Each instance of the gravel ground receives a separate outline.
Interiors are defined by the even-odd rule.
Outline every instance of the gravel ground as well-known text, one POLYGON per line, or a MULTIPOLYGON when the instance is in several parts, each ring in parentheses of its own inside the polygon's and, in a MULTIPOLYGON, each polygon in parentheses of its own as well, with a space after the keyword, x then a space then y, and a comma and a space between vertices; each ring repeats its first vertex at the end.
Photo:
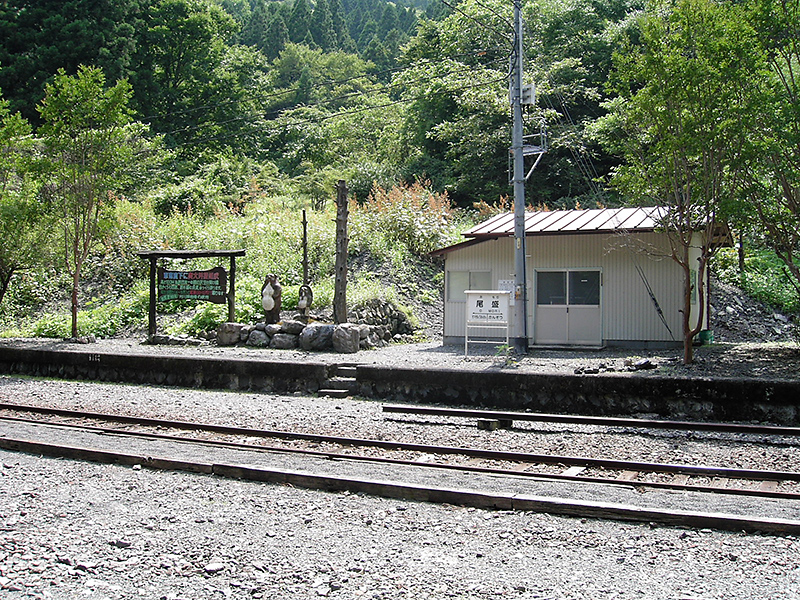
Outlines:
MULTIPOLYGON (((796 538, 555 517, 545 514, 498 512, 312 491, 182 473, 169 473, 0 452, 0 586, 3 598, 163 598, 172 599, 253 598, 418 598, 661 599, 680 600, 800 598, 800 541, 796 538)), ((393 439, 552 452, 644 457, 654 461, 664 456, 703 457, 709 462, 748 466, 772 463, 796 469, 797 449, 778 440, 753 439, 745 445, 685 434, 621 435, 596 428, 555 425, 542 429, 484 432, 448 421, 384 417, 379 403, 361 400, 186 390, 0 377, 0 396, 16 402, 51 403, 70 408, 125 412, 268 428, 378 435, 393 439)))

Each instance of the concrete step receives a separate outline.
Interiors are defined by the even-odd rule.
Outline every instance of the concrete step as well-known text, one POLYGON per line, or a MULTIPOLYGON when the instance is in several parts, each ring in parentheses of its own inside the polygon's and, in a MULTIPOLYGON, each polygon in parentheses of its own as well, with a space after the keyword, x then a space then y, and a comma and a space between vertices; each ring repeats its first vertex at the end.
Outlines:
POLYGON ((333 398, 344 398, 349 397, 350 393, 349 389, 331 389, 320 389, 318 393, 321 396, 325 396, 333 398))
POLYGON ((356 378, 336 376, 327 379, 325 383, 325 387, 333 389, 344 389, 350 391, 355 389, 356 383, 356 378))
POLYGON ((337 365, 335 376, 354 378, 356 377, 357 367, 356 365, 337 365))

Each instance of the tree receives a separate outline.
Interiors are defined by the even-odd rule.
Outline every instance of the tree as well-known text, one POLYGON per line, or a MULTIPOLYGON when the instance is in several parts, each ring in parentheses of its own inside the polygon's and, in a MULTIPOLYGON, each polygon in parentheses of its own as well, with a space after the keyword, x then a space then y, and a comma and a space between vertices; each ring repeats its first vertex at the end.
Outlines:
POLYGON ((769 243, 784 262, 800 290, 800 3, 777 0, 755 0, 750 16, 768 61, 769 73, 763 80, 766 99, 762 104, 757 132, 748 138, 751 153, 748 157, 748 177, 744 182, 744 190, 754 201, 750 204, 768 235, 769 243))
POLYGON ((753 30, 743 19, 739 7, 707 0, 680 0, 656 5, 640 20, 641 47, 631 45, 615 55, 614 88, 620 97, 609 105, 611 112, 602 124, 612 131, 625 162, 615 172, 613 182, 633 202, 666 207, 662 225, 669 234, 671 245, 670 256, 683 270, 682 326, 685 364, 693 362, 692 341, 704 325, 704 273, 717 248, 719 226, 737 209, 737 189, 742 170, 740 163, 744 141, 754 127, 759 101, 756 82, 763 70, 753 30))
POLYGON ((265 45, 262 49, 265 55, 269 60, 273 60, 278 57, 285 47, 289 40, 288 29, 281 13, 278 11, 270 21, 268 27, 267 34, 265 38, 265 45))
POLYGON ((8 0, 0 3, 0 83, 13 112, 19 111, 29 122, 36 123, 39 117, 34 108, 43 97, 45 85, 50 82, 59 67, 73 73, 80 64, 92 64, 102 68, 108 77, 116 79, 128 76, 134 67, 134 56, 137 43, 136 33, 144 0, 64 0, 60 2, 45 0, 8 0))
POLYGON ((330 8, 327 0, 317 0, 316 6, 311 14, 309 24, 309 31, 318 47, 325 51, 331 50, 335 48, 337 43, 337 37, 333 22, 330 8))
POLYGON ((32 177, 32 167, 29 155, 33 141, 30 136, 31 128, 27 121, 18 113, 11 114, 8 101, 0 98, 0 239, 4 240, 0 246, 0 302, 2 302, 12 277, 16 272, 33 267, 41 256, 44 245, 45 229, 42 222, 43 210, 37 199, 35 182, 32 177))
POLYGON ((184 141, 192 127, 203 121, 206 114, 202 109, 230 99, 209 94, 209 84, 218 80, 217 69, 228 56, 227 38, 234 34, 236 23, 220 6, 206 0, 156 0, 145 16, 145 29, 141 33, 139 64, 134 82, 135 97, 140 111, 147 117, 157 131, 173 133, 179 141, 184 141))
POLYGON ((269 43, 268 33, 268 26, 270 18, 264 0, 259 0, 253 9, 247 22, 242 29, 240 38, 242 43, 246 45, 255 47, 261 50, 269 43))
POLYGON ((510 139, 507 67, 510 41, 497 38, 509 28, 502 14, 510 14, 510 6, 497 1, 487 3, 468 0, 459 5, 459 10, 440 23, 423 21, 418 33, 407 46, 402 62, 415 65, 397 74, 391 85, 409 100, 401 133, 406 149, 402 170, 406 181, 429 180, 437 190, 446 190, 456 204, 466 207, 479 200, 493 202, 509 191, 507 170, 510 139), (487 15, 486 6, 493 11, 487 15))
POLYGON ((290 18, 287 22, 289 30, 289 37, 291 42, 296 43, 302 43, 309 32, 309 25, 311 17, 311 11, 306 0, 294 0, 290 18))
POLYGON ((72 337, 78 337, 77 318, 82 267, 91 250, 106 210, 139 160, 139 153, 145 150, 143 126, 132 124, 129 104, 132 94, 131 86, 124 79, 106 90, 104 73, 95 67, 80 67, 76 76, 69 76, 62 70, 58 72, 53 83, 47 86, 45 98, 38 108, 44 123, 39 129, 47 164, 48 193, 57 207, 60 222, 65 266, 72 279, 71 307, 72 319, 72 337))

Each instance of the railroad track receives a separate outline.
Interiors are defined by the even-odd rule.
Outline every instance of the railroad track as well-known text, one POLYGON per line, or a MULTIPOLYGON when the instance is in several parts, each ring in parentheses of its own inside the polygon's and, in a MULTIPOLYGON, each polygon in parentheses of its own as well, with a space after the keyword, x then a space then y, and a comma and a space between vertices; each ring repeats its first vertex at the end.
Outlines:
POLYGON ((394 413, 435 416, 473 418, 482 421, 490 421, 502 427, 512 427, 514 421, 527 421, 534 422, 601 426, 640 429, 654 429, 684 431, 698 431, 747 435, 765 435, 785 437, 800 437, 800 427, 690 421, 659 420, 639 418, 628 418, 520 412, 497 411, 447 408, 403 405, 382 405, 383 413, 394 413))
POLYGON ((481 476, 549 482, 634 488, 641 491, 660 490, 788 501, 800 508, 800 473, 796 472, 641 462, 573 456, 560 456, 407 443, 393 440, 375 440, 247 428, 0 403, 0 422, 78 430, 116 439, 143 439, 162 442, 203 444, 212 457, 194 462, 132 453, 126 449, 130 443, 116 444, 121 448, 110 450, 16 438, 0 430, 0 448, 92 460, 181 469, 271 481, 280 481, 321 489, 346 489, 389 496, 456 503, 485 507, 516 508, 585 516, 596 516, 729 529, 800 533, 800 521, 778 518, 741 517, 710 513, 614 506, 609 503, 531 498, 527 500, 518 494, 479 492, 469 488, 444 490, 393 481, 322 475, 315 477, 285 470, 253 469, 244 465, 215 463, 214 452, 222 449, 299 456, 324 460, 451 472, 456 472, 469 478, 481 476), (278 441, 280 445, 266 445, 268 440, 278 441))

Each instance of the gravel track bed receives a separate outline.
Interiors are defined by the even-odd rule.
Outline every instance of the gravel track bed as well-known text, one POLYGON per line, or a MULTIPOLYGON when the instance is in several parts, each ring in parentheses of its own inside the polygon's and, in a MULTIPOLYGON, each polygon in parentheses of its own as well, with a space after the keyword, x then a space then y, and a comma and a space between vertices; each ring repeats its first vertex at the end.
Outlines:
MULTIPOLYGON (((494 512, 343 494, 333 494, 182 473, 168 473, 0 452, 0 596, 7 598, 184 598, 512 598, 569 599, 644 598, 695 599, 800 598, 800 540, 794 537, 751 535, 556 517, 544 514, 494 512)), ((209 422, 248 427, 541 453, 573 454, 664 462, 685 462, 786 470, 800 469, 795 440, 749 436, 746 442, 721 434, 654 431, 646 435, 591 426, 517 423, 514 430, 480 431, 469 420, 383 415, 377 401, 203 391, 0 377, 0 397, 10 402, 53 405, 65 408, 209 422)))

